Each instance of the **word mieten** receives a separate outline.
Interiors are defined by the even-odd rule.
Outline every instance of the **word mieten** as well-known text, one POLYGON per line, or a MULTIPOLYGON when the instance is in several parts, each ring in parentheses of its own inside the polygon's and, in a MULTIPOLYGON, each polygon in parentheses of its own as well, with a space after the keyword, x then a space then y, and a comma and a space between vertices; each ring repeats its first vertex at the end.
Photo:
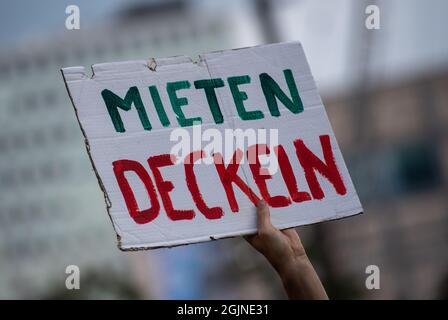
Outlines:
MULTIPOLYGON (((329 135, 321 135, 320 139, 324 160, 322 160, 307 147, 300 138, 293 141, 297 157, 303 170, 310 192, 300 191, 288 156, 284 148, 281 144, 274 147, 272 152, 277 157, 281 175, 288 191, 288 195, 272 195, 267 186, 267 180, 272 179, 272 175, 262 171, 258 157, 271 152, 267 145, 257 144, 250 146, 247 151, 248 159, 253 151, 256 155, 255 161, 249 163, 250 171, 262 197, 271 207, 286 207, 298 203, 314 199, 319 200, 323 199, 325 194, 316 175, 316 171, 330 182, 339 196, 346 194, 347 190, 334 158, 329 135)), ((176 156, 172 154, 161 154, 148 157, 147 162, 152 173, 153 179, 140 162, 127 159, 118 160, 113 162, 113 170, 130 215, 137 224, 145 224, 155 219, 160 212, 159 194, 167 216, 172 220, 191 220, 196 216, 193 208, 174 209, 170 194, 175 187, 172 181, 165 180, 160 168, 176 165, 176 156), (135 173, 143 183, 152 207, 143 210, 139 208, 133 191, 126 177, 125 173, 130 171, 135 173)), ((235 193, 234 186, 239 188, 248 198, 255 205, 260 199, 257 195, 238 173, 239 167, 244 154, 240 149, 236 149, 231 162, 226 166, 220 153, 213 154, 214 163, 219 180, 227 197, 231 212, 239 212, 239 207, 235 193)), ((203 198, 194 169, 196 161, 207 156, 203 150, 197 150, 188 155, 189 160, 183 161, 184 179, 198 210, 208 219, 220 219, 224 214, 223 207, 209 207, 203 198)))
MULTIPOLYGON (((279 85, 271 76, 266 73, 261 73, 259 76, 260 83, 270 114, 275 117, 279 117, 280 115, 277 99, 293 114, 297 114, 303 111, 303 104, 301 99, 291 70, 286 68, 283 72, 289 91, 290 97, 281 89, 279 85)), ((149 119, 138 88, 135 85, 127 90, 124 99, 119 96, 108 89, 102 90, 101 94, 105 103, 116 132, 125 132, 125 128, 118 109, 129 111, 133 104, 137 112, 141 123, 144 130, 151 130, 152 126, 149 119)), ((196 124, 202 123, 202 117, 197 117, 187 118, 181 108, 187 107, 189 103, 187 98, 178 96, 178 91, 184 89, 191 89, 191 84, 189 80, 182 81, 168 82, 165 89, 170 101, 171 107, 176 116, 178 124, 182 127, 187 127, 196 124)), ((248 97, 247 93, 238 87, 241 85, 250 84, 251 78, 247 75, 227 77, 227 83, 233 98, 234 103, 239 117, 243 120, 255 120, 264 118, 264 113, 260 110, 247 111, 244 102, 248 97)), ((208 79, 197 80, 193 82, 195 89, 203 91, 206 97, 207 102, 215 123, 220 125, 224 120, 216 93, 216 89, 221 88, 225 86, 224 80, 220 78, 208 79)), ((168 117, 157 87, 154 84, 148 87, 149 93, 160 122, 165 127, 170 126, 170 121, 168 117)))

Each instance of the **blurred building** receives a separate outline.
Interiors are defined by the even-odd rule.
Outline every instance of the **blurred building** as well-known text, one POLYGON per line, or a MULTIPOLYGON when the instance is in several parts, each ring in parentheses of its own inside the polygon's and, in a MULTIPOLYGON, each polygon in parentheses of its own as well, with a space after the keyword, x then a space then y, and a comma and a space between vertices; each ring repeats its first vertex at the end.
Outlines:
MULTIPOLYGON (((445 248, 448 241, 448 201, 446 197, 448 186, 448 108, 448 52, 446 42, 440 42, 440 30, 445 29, 440 15, 447 7, 446 2, 434 1, 424 8, 414 0, 409 4, 413 8, 401 8, 398 1, 375 1, 381 8, 382 30, 371 31, 363 27, 365 18, 364 8, 373 1, 343 1, 339 2, 285 1, 280 5, 273 1, 260 1, 260 7, 270 41, 302 40, 315 77, 323 82, 323 100, 343 154, 365 210, 365 215, 299 228, 308 252, 331 298, 408 299, 426 299, 446 297, 448 282, 448 254, 445 248), (376 265, 380 268, 381 290, 368 290, 365 285, 366 269, 370 265, 376 265)), ((246 246, 237 239, 227 245, 235 250, 226 253, 226 275, 232 282, 213 278, 212 282, 224 292, 229 283, 239 283, 239 292, 234 290, 232 296, 261 298, 284 297, 276 275, 246 246)))
POLYGON ((162 249, 145 253, 121 253, 116 247, 115 236, 104 206, 104 201, 84 148, 84 143, 59 71, 62 66, 87 65, 100 62, 148 58, 183 54, 195 57, 198 53, 270 42, 301 40, 324 100, 328 114, 366 213, 352 218, 299 228, 307 250, 332 298, 433 298, 438 296, 443 280, 448 278, 448 256, 446 252, 448 215, 448 136, 446 132, 448 116, 448 56, 444 30, 447 1, 431 0, 431 6, 411 0, 404 9, 398 1, 375 1, 382 9, 382 30, 367 32, 364 26, 364 8, 370 1, 255 0, 251 1, 228 0, 217 5, 209 1, 132 1, 117 10, 116 14, 91 27, 68 31, 63 24, 53 34, 33 39, 16 48, 0 51, 0 298, 90 297, 99 298, 285 298, 284 292, 275 273, 261 256, 239 238, 170 249, 162 249), (76 263, 81 269, 81 292, 71 292, 65 289, 65 267, 76 263), (365 289, 365 268, 373 263, 381 269, 381 291, 365 289))
POLYGON ((330 258, 331 273, 343 277, 352 277, 363 297, 416 299, 438 298, 444 282, 448 276, 448 252, 445 248, 448 241, 448 201, 446 197, 448 189, 448 111, 448 69, 437 74, 409 79, 391 85, 380 85, 372 87, 361 96, 345 96, 329 99, 326 104, 330 119, 363 203, 366 214, 355 218, 321 225, 325 233, 326 251, 330 258), (367 291, 363 287, 366 276, 365 267, 372 264, 378 265, 381 271, 382 286, 380 291, 367 291), (356 111, 361 101, 365 109, 361 117, 356 111), (350 125, 359 121, 362 133, 356 132, 357 126, 350 125))
MULTIPOLYGON (((151 266, 141 256, 132 258, 145 262, 142 268, 122 257, 129 255, 118 251, 112 226, 106 213, 104 201, 86 153, 82 136, 59 71, 62 66, 87 65, 93 63, 185 54, 195 57, 199 52, 242 45, 236 31, 244 15, 225 13, 198 17, 198 13, 192 12, 189 4, 184 1, 170 1, 147 4, 141 1, 124 8, 108 22, 101 24, 94 28, 69 31, 63 27, 51 37, 36 39, 14 50, 3 52, 0 57, 0 195, 0 298, 39 297, 65 295, 65 267, 75 263, 82 270, 82 276, 96 278, 100 273, 112 280, 129 268, 135 268, 137 277, 151 277, 146 268, 151 266)), ((125 280, 122 288, 117 288, 115 293, 108 286, 98 293, 91 294, 101 297, 126 296, 127 285, 125 280)), ((246 30, 239 33, 241 37, 248 37, 257 43, 257 35, 246 30)), ((143 293, 147 298, 151 293, 145 283, 143 293)), ((134 279, 135 283, 142 284, 141 279, 134 279)))

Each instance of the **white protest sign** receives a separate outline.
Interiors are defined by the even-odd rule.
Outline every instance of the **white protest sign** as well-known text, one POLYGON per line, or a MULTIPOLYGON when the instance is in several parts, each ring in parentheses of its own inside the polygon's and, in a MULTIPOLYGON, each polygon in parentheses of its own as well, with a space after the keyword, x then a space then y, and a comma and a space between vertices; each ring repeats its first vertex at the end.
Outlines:
POLYGON ((362 208, 344 162, 300 43, 294 42, 269 45, 204 54, 196 64, 189 57, 178 57, 97 64, 92 66, 94 75, 88 78, 83 67, 64 68, 62 72, 101 188, 105 196, 108 211, 118 237, 119 249, 134 250, 179 245, 253 233, 256 229, 255 203, 263 198, 271 208, 272 223, 279 228, 286 228, 354 215, 362 212, 362 208))

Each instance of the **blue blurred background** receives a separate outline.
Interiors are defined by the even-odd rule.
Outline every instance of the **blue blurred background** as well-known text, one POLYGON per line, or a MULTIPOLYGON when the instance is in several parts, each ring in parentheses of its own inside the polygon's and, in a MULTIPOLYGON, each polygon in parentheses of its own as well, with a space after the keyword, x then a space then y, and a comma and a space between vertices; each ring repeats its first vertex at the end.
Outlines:
POLYGON ((63 298, 226 299, 286 298, 279 280, 269 265, 243 240, 238 238, 155 251, 124 253, 117 250, 114 232, 105 210, 102 196, 84 148, 84 143, 59 71, 61 67, 92 64, 100 62, 180 55, 196 56, 204 52, 276 42, 298 40, 302 42, 333 127, 366 213, 353 218, 297 228, 331 298, 345 299, 448 298, 448 199, 448 82, 447 1, 303 0, 150 1, 128 0, 49 0, 39 1, 9 0, 0 4, 0 298, 63 298), (373 263, 381 269, 381 290, 367 290, 365 286, 365 268, 373 263), (71 264, 79 265, 81 272, 81 290, 67 290, 65 268, 71 264), (380 8, 380 30, 367 30, 365 8, 372 3, 380 8), (73 4, 80 8, 80 30, 66 30, 66 7, 73 4))

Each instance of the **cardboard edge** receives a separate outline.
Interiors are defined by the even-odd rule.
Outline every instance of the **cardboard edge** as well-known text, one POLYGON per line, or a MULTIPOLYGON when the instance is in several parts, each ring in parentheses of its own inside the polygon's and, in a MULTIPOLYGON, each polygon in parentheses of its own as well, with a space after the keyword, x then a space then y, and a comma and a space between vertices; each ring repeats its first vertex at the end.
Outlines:
POLYGON ((120 250, 122 250, 121 236, 119 235, 115 226, 113 222, 112 216, 110 210, 112 206, 112 203, 107 192, 100 176, 97 170, 90 151, 90 145, 85 131, 80 121, 78 111, 76 107, 72 96, 69 89, 67 80, 64 72, 64 68, 61 68, 60 71, 61 72, 68 95, 73 107, 77 121, 84 138, 84 142, 89 159, 98 182, 100 188, 103 194, 104 199, 106 206, 107 213, 112 224, 113 229, 117 238, 117 245, 120 250))
MULTIPOLYGON (((90 67, 92 72, 91 76, 87 75, 83 66, 77 66, 65 67, 60 69, 62 73, 65 83, 67 82, 66 74, 80 76, 82 77, 75 80, 81 80, 83 76, 86 79, 99 79, 105 76, 123 73, 125 69, 127 73, 130 67, 132 72, 142 72, 146 70, 157 72, 157 69, 182 64, 189 64, 199 66, 197 67, 203 66, 204 62, 208 59, 214 58, 220 55, 224 55, 231 52, 249 50, 254 48, 258 48, 293 45, 301 46, 301 41, 286 41, 288 42, 272 43, 268 43, 252 46, 243 47, 205 52, 201 53, 197 55, 198 61, 195 61, 192 56, 184 55, 176 55, 165 57, 153 57, 146 60, 141 59, 116 61, 92 64, 90 67), (64 75, 64 69, 66 73, 64 75)), ((72 103, 73 105, 73 100, 71 97, 72 103)))
POLYGON ((246 46, 237 48, 218 50, 211 51, 206 53, 203 53, 199 54, 199 57, 202 57, 206 58, 208 56, 214 56, 216 55, 223 54, 236 51, 249 50, 255 48, 261 48, 272 47, 282 45, 295 45, 302 46, 301 42, 297 40, 293 40, 295 41, 276 42, 272 43, 267 43, 251 46, 246 46))
MULTIPOLYGON (((242 231, 228 233, 226 234, 205 236, 189 239, 184 243, 178 243, 172 244, 168 243, 165 245, 147 246, 145 245, 133 247, 124 247, 120 244, 119 249, 123 252, 135 252, 151 250, 163 248, 167 248, 169 249, 177 247, 206 242, 219 240, 224 239, 228 239, 250 235, 257 233, 257 228, 245 230, 242 231)), ((365 213, 361 206, 360 211, 354 211, 354 213, 345 216, 335 217, 313 222, 307 223, 300 225, 283 226, 278 228, 281 230, 292 228, 296 228, 304 226, 308 226, 313 225, 318 223, 322 223, 341 220, 360 215, 365 213)))

